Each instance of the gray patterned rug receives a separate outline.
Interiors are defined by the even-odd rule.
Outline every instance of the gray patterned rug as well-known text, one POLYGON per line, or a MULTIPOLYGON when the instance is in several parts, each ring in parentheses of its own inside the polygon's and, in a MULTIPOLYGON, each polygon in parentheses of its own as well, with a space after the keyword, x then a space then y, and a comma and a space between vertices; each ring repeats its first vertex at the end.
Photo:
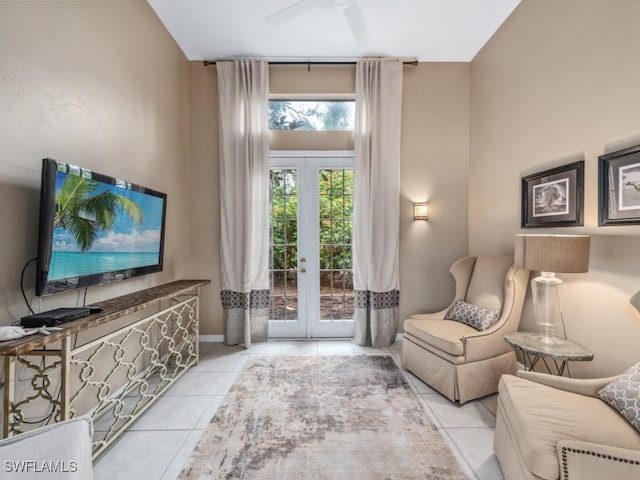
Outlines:
POLYGON ((447 480, 466 479, 452 453, 435 427, 429 421, 398 367, 390 356, 284 356, 260 357, 250 360, 228 394, 201 438, 180 476, 181 480, 206 479, 315 480, 440 479, 447 480))

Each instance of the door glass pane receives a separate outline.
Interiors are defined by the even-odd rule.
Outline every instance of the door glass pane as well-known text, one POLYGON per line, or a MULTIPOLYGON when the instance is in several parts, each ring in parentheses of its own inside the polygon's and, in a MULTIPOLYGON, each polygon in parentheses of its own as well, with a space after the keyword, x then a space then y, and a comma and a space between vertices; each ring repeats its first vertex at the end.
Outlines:
POLYGON ((285 169, 273 168, 270 175, 270 262, 271 296, 270 319, 278 321, 297 321, 298 317, 297 251, 297 228, 298 202, 297 189, 298 173, 296 169, 285 169))
POLYGON ((353 183, 354 175, 352 169, 321 169, 319 173, 319 248, 320 256, 319 260, 320 302, 320 321, 330 322, 352 320, 354 313, 354 302, 351 250, 353 199, 353 183))

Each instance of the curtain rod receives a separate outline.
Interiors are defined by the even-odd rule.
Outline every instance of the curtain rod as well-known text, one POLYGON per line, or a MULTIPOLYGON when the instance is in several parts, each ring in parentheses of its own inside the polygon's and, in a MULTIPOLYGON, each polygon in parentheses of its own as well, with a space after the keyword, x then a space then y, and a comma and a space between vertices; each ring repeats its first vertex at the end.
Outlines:
MULTIPOLYGON (((309 66, 314 65, 354 65, 358 62, 354 61, 267 61, 271 65, 305 65, 309 66)), ((419 62, 416 60, 412 60, 410 61, 403 61, 403 64, 406 65, 417 66, 419 62)), ((206 66, 215 65, 218 61, 208 61, 204 60, 202 65, 206 66)))

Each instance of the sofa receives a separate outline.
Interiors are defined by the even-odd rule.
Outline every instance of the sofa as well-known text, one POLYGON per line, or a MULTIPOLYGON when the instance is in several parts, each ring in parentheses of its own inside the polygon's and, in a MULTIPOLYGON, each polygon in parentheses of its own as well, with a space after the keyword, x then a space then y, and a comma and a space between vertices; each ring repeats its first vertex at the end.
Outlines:
MULTIPOLYGON (((598 379, 575 379, 532 372, 520 372, 516 375, 503 375, 498 386, 498 403, 494 443, 494 450, 506 480, 554 479, 573 480, 603 480, 608 479, 623 480, 640 479, 640 431, 613 407, 597 396, 599 391, 617 377, 598 379)), ((633 390, 632 396, 637 396, 637 390, 633 390)))

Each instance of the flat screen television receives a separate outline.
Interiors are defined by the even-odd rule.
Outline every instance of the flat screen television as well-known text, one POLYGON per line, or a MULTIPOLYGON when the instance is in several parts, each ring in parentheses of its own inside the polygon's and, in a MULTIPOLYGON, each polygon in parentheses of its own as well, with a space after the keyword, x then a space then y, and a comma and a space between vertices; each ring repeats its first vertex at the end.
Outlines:
POLYGON ((42 171, 36 282, 36 295, 43 296, 72 289, 107 283, 161 271, 163 267, 163 259, 166 205, 166 194, 122 180, 66 163, 47 158, 43 160, 42 171))

